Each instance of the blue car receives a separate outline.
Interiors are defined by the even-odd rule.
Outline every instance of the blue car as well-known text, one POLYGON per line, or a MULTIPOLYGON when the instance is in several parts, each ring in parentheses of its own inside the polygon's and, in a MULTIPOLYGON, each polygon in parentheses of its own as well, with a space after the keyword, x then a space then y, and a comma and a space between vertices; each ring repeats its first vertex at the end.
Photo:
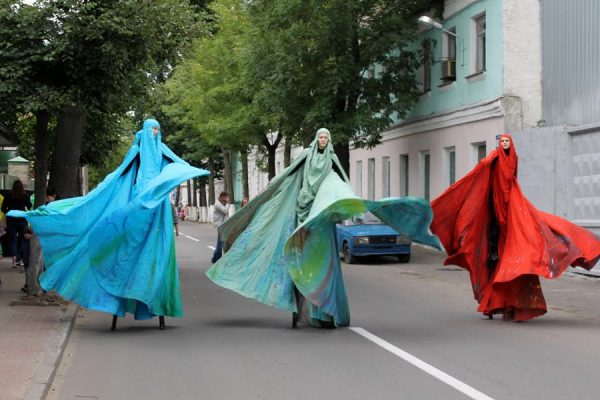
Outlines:
POLYGON ((409 262, 411 251, 411 241, 408 237, 401 235, 392 228, 381 221, 371 213, 366 213, 358 217, 355 217, 351 220, 347 220, 342 223, 337 225, 337 235, 338 247, 342 254, 344 261, 349 264, 357 262, 357 257, 379 255, 384 255, 397 256, 400 262, 409 262))

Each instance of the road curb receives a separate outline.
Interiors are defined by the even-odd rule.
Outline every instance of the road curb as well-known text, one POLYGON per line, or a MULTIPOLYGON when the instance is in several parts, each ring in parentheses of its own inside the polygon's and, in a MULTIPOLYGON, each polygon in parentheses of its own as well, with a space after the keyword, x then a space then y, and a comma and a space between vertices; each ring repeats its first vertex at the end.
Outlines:
POLYGON ((30 386, 25 395, 24 400, 42 400, 46 398, 50 387, 53 381, 58 367, 62 359, 66 345, 70 336, 77 316, 79 311, 79 306, 73 303, 67 305, 67 309, 61 318, 56 329, 56 334, 49 343, 49 347, 44 356, 42 363, 38 368, 33 378, 30 386))

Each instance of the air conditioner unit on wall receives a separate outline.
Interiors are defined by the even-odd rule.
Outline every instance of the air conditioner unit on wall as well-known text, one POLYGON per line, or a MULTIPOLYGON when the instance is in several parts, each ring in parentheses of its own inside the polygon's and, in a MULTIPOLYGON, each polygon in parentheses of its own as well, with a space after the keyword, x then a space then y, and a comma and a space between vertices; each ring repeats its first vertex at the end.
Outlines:
POLYGON ((454 59, 449 59, 441 63, 441 80, 446 81, 455 81, 456 79, 456 60, 454 59))

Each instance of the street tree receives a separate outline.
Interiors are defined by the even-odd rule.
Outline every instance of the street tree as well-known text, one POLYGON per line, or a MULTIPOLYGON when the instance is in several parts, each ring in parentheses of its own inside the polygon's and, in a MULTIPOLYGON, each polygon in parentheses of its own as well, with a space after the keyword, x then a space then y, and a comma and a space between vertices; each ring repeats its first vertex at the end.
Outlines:
POLYGON ((224 167, 225 188, 233 193, 231 158, 233 152, 246 153, 249 146, 261 144, 264 137, 264 132, 252 103, 252 95, 249 91, 244 79, 244 70, 249 26, 244 4, 238 0, 218 0, 210 4, 214 19, 212 35, 198 39, 195 43, 188 59, 178 66, 173 76, 166 85, 169 100, 164 108, 165 112, 180 124, 189 128, 180 131, 175 140, 185 143, 188 148, 203 152, 200 147, 220 149, 224 167))
MULTIPOLYGON (((109 1, 39 0, 30 5, 17 1, 1 0, 0 22, 0 51, 4 64, 0 71, 0 94, 7 95, 2 102, 13 101, 13 107, 20 111, 55 115, 57 119, 51 179, 61 197, 78 195, 78 171, 85 129, 91 125, 90 119, 103 120, 95 116, 126 112, 135 97, 147 95, 151 86, 167 76, 182 54, 181 48, 197 31, 198 15, 193 5, 186 1, 165 0, 153 1, 115 0, 109 1)), ((35 157, 38 165, 43 157, 35 157)), ((46 119, 38 118, 42 126, 46 119)))
POLYGON ((359 147, 371 147, 380 142, 381 132, 408 112, 420 93, 414 74, 420 63, 420 53, 409 50, 417 32, 416 18, 419 14, 441 5, 441 1, 431 0, 255 0, 249 3, 249 13, 255 34, 251 43, 252 73, 256 101, 261 109, 270 111, 271 126, 290 132, 289 136, 306 143, 320 126, 326 126, 332 131, 335 149, 345 170, 349 168, 349 142, 359 147))

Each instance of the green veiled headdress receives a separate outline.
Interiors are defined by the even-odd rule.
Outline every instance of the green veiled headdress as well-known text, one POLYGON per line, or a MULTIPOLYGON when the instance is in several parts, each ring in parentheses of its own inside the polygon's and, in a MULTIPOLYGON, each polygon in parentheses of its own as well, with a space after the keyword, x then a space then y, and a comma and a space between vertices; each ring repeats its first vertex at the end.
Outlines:
POLYGON ((333 158, 335 155, 329 130, 325 128, 320 128, 317 132, 313 141, 310 145, 304 168, 302 187, 298 199, 297 213, 298 223, 302 223, 308 215, 316 194, 321 184, 327 175, 331 172, 333 164, 333 158), (328 135, 328 142, 325 148, 320 152, 318 141, 319 135, 325 133, 328 135))

